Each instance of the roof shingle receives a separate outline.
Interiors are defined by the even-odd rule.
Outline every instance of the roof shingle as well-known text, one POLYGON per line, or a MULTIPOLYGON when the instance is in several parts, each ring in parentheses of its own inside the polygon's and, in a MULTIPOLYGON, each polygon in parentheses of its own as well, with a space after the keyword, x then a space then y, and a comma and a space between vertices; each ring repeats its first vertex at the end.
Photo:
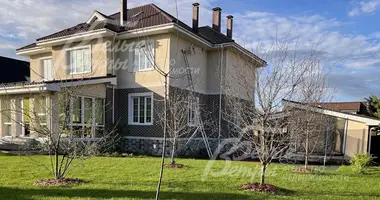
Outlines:
MULTIPOLYGON (((176 18, 153 4, 148 4, 142 6, 136 7, 129 9, 127 13, 128 17, 128 23, 126 27, 119 26, 120 16, 120 12, 107 16, 107 21, 96 21, 89 24, 85 23, 82 23, 72 27, 52 34, 38 39, 36 40, 39 41, 67 36, 85 32, 95 30, 106 28, 115 32, 119 33, 121 32, 150 27, 160 25, 172 23, 176 23, 183 28, 196 34, 202 38, 213 44, 219 44, 233 42, 235 41, 222 33, 216 31, 209 26, 204 26, 199 28, 197 33, 190 27, 186 24, 176 18)), ((35 43, 30 45, 23 47, 17 50, 22 50, 34 47, 37 45, 35 43)), ((98 12, 103 15, 105 14, 98 12)), ((261 61, 266 62, 260 59, 261 61)))

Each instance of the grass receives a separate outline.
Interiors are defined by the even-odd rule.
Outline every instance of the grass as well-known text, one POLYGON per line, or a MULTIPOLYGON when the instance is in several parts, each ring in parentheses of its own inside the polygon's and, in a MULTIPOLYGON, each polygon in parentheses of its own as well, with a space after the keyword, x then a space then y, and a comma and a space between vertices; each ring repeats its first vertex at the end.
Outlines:
MULTIPOLYGON (((370 168, 367 174, 361 175, 353 174, 349 168, 344 167, 337 171, 338 167, 328 167, 327 170, 309 174, 293 173, 295 165, 285 165, 275 164, 271 165, 268 172, 267 183, 274 184, 282 189, 278 194, 268 194, 243 191, 239 190, 239 185, 252 181, 259 181, 259 164, 252 162, 233 162, 229 165, 224 161, 217 161, 213 163, 203 160, 182 159, 177 161, 189 167, 181 169, 165 169, 162 190, 161 199, 187 199, 192 200, 215 199, 329 199, 380 199, 380 168, 370 168)), ((16 156, 0 156, 0 199, 36 200, 57 199, 73 199, 77 200, 100 199, 154 199, 156 184, 159 172, 160 159, 147 157, 131 158, 94 158, 75 168, 69 174, 69 178, 80 178, 89 181, 89 183, 67 187, 38 187, 31 185, 34 181, 44 178, 49 178, 49 171, 32 163, 29 158, 16 156)), ((34 156, 33 159, 42 162, 48 162, 48 156, 34 156)))

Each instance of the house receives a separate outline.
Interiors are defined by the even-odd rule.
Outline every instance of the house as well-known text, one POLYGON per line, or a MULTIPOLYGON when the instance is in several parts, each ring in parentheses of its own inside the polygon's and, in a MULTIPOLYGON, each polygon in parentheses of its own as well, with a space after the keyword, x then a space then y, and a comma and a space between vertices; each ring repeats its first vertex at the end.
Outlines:
POLYGON ((28 82, 30 78, 30 75, 29 62, 14 59, 6 57, 0 56, 0 66, 1 64, 0 71, 0 84, 5 83, 28 82))
MULTIPOLYGON (((286 107, 310 111, 320 114, 327 117, 331 123, 324 123, 325 129, 322 128, 320 143, 319 151, 314 153, 324 156, 326 143, 327 139, 330 147, 328 154, 331 155, 341 155, 345 160, 349 160, 351 158, 357 153, 368 153, 377 157, 380 156, 376 142, 378 142, 378 136, 374 135, 372 130, 380 125, 380 119, 375 118, 351 112, 344 112, 333 109, 325 108, 326 105, 332 108, 332 105, 340 105, 337 103, 329 104, 327 103, 322 106, 312 106, 293 101, 283 100, 283 103, 286 107)), ((360 104, 348 103, 356 106, 350 106, 340 107, 346 110, 355 111, 360 108, 360 104)), ((341 105, 347 105, 345 102, 341 105)))
MULTIPOLYGON (((32 127, 41 126, 50 129, 57 128, 61 116, 69 116, 69 128, 76 131, 75 137, 84 138, 95 138, 109 127, 116 126, 120 135, 127 137, 128 141, 125 147, 126 151, 154 154, 160 154, 163 133, 157 108, 162 107, 165 93, 169 95, 175 90, 186 90, 197 95, 194 100, 217 119, 221 110, 223 98, 226 94, 221 85, 228 84, 232 87, 237 87, 237 79, 233 75, 236 70, 245 70, 253 72, 256 68, 265 66, 266 62, 238 44, 233 39, 233 16, 227 16, 227 34, 221 33, 221 8, 213 8, 212 26, 199 27, 199 3, 193 3, 192 28, 153 4, 144 5, 127 9, 127 0, 121 0, 121 11, 108 16, 96 10, 88 20, 77 25, 37 39, 35 43, 17 49, 17 55, 30 57, 30 83, 26 84, 6 85, 0 88, 2 115, 0 121, 1 137, 21 138, 40 137, 32 127), (27 116, 28 112, 38 116, 38 120, 32 120, 27 116), (62 106, 57 103, 66 99, 69 95, 69 101, 62 106), (15 108, 17 112, 6 112, 7 108, 15 108), (195 72, 189 77, 188 68, 195 72), (163 75, 169 73, 167 81, 163 75), (165 80, 169 88, 165 89, 165 80)), ((198 134, 192 140, 202 144, 205 140, 216 141, 213 137, 206 138, 198 134)), ((194 109, 189 105, 188 117, 189 125, 196 119, 194 109)), ((249 101, 245 95, 247 90, 236 97, 249 101)), ((254 80, 254 74, 246 74, 254 80)), ((219 134, 227 132, 219 129, 219 134)))
POLYGON ((320 102, 322 103, 318 103, 318 106, 322 108, 333 110, 341 112, 355 114, 368 115, 367 104, 367 102, 320 102))

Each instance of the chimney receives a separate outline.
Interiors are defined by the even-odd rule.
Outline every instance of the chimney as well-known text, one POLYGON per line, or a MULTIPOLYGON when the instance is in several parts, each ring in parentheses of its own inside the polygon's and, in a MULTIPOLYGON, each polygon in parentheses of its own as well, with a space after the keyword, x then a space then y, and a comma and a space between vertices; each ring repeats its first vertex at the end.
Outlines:
POLYGON ((198 32, 199 22, 199 5, 201 4, 197 3, 194 3, 193 6, 193 20, 192 18, 193 24, 193 30, 196 32, 198 32))
POLYGON ((127 23, 127 0, 120 0, 120 26, 125 26, 127 23))
POLYGON ((232 39, 233 31, 233 17, 234 16, 230 15, 228 16, 227 17, 227 37, 232 39))
POLYGON ((222 9, 219 7, 215 7, 217 8, 213 8, 213 19, 212 21, 213 25, 213 29, 219 32, 221 32, 221 13, 222 9))

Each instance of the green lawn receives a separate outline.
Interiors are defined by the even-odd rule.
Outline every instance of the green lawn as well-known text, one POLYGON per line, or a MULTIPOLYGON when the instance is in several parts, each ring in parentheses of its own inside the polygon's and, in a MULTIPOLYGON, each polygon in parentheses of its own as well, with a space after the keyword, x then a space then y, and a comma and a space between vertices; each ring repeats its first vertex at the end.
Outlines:
MULTIPOLYGON (((329 167, 326 171, 313 174, 299 174, 292 172, 295 166, 291 165, 271 165, 268 174, 267 182, 283 189, 279 194, 267 194, 242 191, 238 190, 239 185, 249 182, 252 176, 254 182, 259 180, 254 172, 259 170, 259 164, 251 162, 234 162, 227 168, 225 161, 216 161, 211 166, 207 160, 182 159, 178 162, 189 166, 183 169, 166 169, 164 175, 161 199, 190 199, 194 200, 213 199, 217 200, 222 199, 343 199, 380 199, 380 168, 371 168, 366 175, 353 175, 349 169, 336 171, 337 167, 329 167), (207 177, 201 181, 208 166, 210 170, 207 177)), ((94 158, 75 168, 70 172, 69 177, 86 179, 90 183, 68 187, 36 187, 31 184, 40 178, 49 178, 49 173, 43 168, 31 163, 29 158, 14 156, 0 156, 0 200, 14 199, 27 200, 52 199, 154 199, 155 189, 159 171, 160 159, 144 157, 138 158, 94 158)), ((47 156, 35 156, 32 158, 47 163, 47 156)))

